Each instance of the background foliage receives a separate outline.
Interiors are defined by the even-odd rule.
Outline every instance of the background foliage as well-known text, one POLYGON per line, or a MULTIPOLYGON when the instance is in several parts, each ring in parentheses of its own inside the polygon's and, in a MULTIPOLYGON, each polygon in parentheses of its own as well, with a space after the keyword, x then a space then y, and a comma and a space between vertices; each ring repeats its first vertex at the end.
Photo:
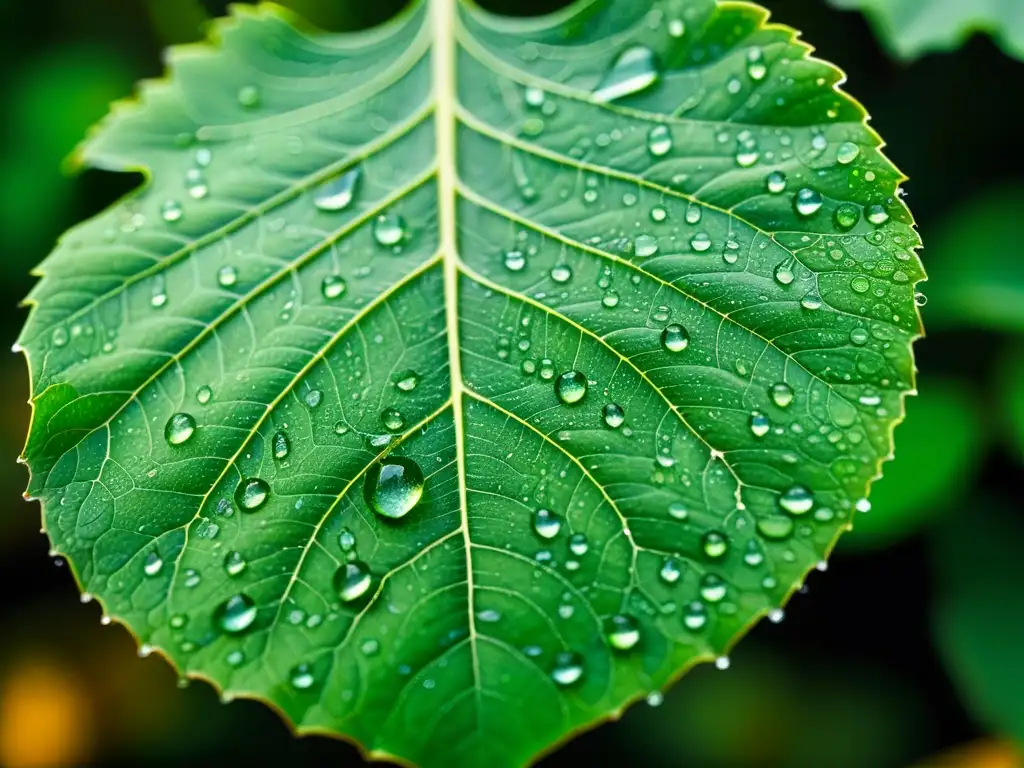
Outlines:
MULTIPOLYGON (((1024 582, 1020 556, 1024 446, 1024 264, 1020 254, 1024 167, 1008 84, 1022 82, 1024 67, 992 41, 1019 39, 1024 29, 993 29, 946 53, 925 55, 911 64, 891 60, 860 13, 837 10, 823 0, 763 0, 777 20, 801 29, 822 55, 849 73, 848 89, 867 106, 894 162, 912 178, 906 188, 924 238, 929 302, 923 311, 930 336, 918 344, 921 396, 908 403, 908 423, 896 431, 898 457, 876 488, 872 506, 823 573, 810 578, 808 594, 794 598, 781 625, 761 625, 736 650, 727 673, 703 667, 683 680, 658 708, 636 707, 619 723, 591 732, 544 761, 551 766, 591 757, 652 766, 811 766, 1022 765, 1014 739, 1024 743, 1024 611, 1017 609, 1024 582)), ((48 559, 35 508, 19 500, 27 475, 15 462, 28 421, 24 361, 11 354, 0 359, 4 417, 0 425, 0 491, 7 502, 0 516, 0 573, 8 586, 0 617, 0 765, 179 764, 182 760, 360 764, 354 748, 324 739, 293 740, 273 713, 248 701, 222 707, 205 684, 177 691, 170 668, 158 659, 138 660, 125 630, 100 627, 97 607, 77 605, 69 573, 48 559)), ((0 2, 3 121, 0 147, 1 329, 11 344, 25 317, 17 304, 34 282, 29 272, 67 226, 105 207, 138 180, 90 172, 71 180, 60 175, 59 164, 91 124, 138 79, 159 74, 162 47, 198 38, 197 24, 225 7, 219 0, 42 0, 32 3, 0 2)), ((358 28, 388 16, 399 0, 368 4, 331 0, 289 0, 286 4, 330 29, 358 28)), ((490 0, 486 6, 525 13, 554 5, 550 0, 490 0)), ((958 19, 975 0, 919 0, 943 6, 958 19)))

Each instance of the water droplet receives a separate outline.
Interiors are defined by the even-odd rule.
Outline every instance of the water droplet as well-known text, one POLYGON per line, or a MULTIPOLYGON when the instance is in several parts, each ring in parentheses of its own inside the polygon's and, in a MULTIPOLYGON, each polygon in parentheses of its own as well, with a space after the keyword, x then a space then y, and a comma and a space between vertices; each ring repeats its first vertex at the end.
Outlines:
POLYGON ((254 600, 247 595, 241 593, 233 596, 218 606, 214 613, 214 623, 224 632, 231 635, 241 634, 251 627, 257 617, 257 611, 254 600))
POLYGON ((304 396, 304 401, 308 408, 315 408, 319 406, 322 401, 323 393, 320 389, 309 389, 304 396))
POLYGON ((199 404, 204 405, 208 404, 212 398, 213 393, 212 388, 206 385, 202 385, 196 391, 196 399, 199 404))
POLYGON ((657 253, 659 248, 657 238, 648 234, 643 234, 636 237, 634 241, 634 254, 638 257, 650 257, 657 253))
POLYGON ((851 330, 850 335, 850 342, 856 346, 862 346, 866 344, 870 338, 867 329, 860 327, 858 327, 851 330))
POLYGON ((583 399, 587 392, 588 386, 587 378, 582 372, 572 370, 562 373, 556 381, 555 386, 556 393, 559 399, 565 404, 574 404, 579 402, 583 399))
POLYGON ((371 638, 366 640, 360 645, 360 649, 364 655, 371 657, 376 655, 379 651, 380 645, 377 640, 371 638))
POLYGON ((715 664, 716 668, 722 671, 729 669, 730 665, 730 659, 726 656, 720 656, 715 660, 715 664))
POLYGON ((277 431, 272 438, 272 444, 273 454, 275 458, 281 460, 285 459, 288 455, 290 448, 288 437, 284 431, 277 431))
POLYGON ((559 264, 551 267, 550 275, 553 281, 560 284, 568 283, 572 276, 572 272, 570 266, 563 264, 559 264))
POLYGON ((759 81, 763 79, 767 72, 767 68, 763 61, 763 56, 762 51, 758 48, 750 48, 747 52, 747 72, 751 79, 755 81, 759 81))
POLYGON ((927 296, 921 292, 916 292, 914 296, 915 306, 922 307, 926 305, 928 300, 927 296))
POLYGON ((231 652, 226 656, 226 660, 229 666, 233 667, 237 667, 244 663, 245 659, 244 653, 240 650, 236 650, 231 652))
POLYGON ((708 613, 704 604, 698 601, 693 601, 686 606, 683 612, 683 622, 685 627, 692 631, 698 631, 706 626, 708 618, 708 613))
POLYGON ((697 232, 690 240, 690 245, 693 250, 697 252, 706 252, 712 245, 710 237, 706 232, 697 232))
POLYGON ((750 429, 754 436, 759 438, 764 436, 770 431, 770 422, 768 418, 759 412, 752 412, 750 419, 750 429))
POLYGON ((338 298, 344 295, 347 289, 346 281, 341 277, 333 274, 324 277, 321 286, 321 292, 325 299, 332 300, 338 298))
POLYGON ((624 615, 615 615, 610 619, 607 634, 608 641, 614 649, 623 651, 632 649, 640 641, 640 630, 637 621, 632 617, 624 615))
POLYGON ((589 546, 586 535, 582 533, 577 533, 572 535, 569 541, 569 550, 575 555, 581 557, 587 553, 589 546))
POLYGON ((793 402, 794 396, 793 390, 787 383, 781 382, 773 385, 770 389, 770 395, 775 405, 781 408, 786 408, 793 402))
POLYGON ((305 663, 301 663, 292 669, 289 675, 289 679, 292 686, 298 690, 306 690, 314 685, 315 679, 311 667, 305 663))
POLYGON ((197 168, 192 168, 186 173, 185 186, 187 192, 192 199, 200 200, 208 196, 209 188, 202 171, 197 168))
POLYGON ((514 272, 520 272, 526 265, 526 259, 524 254, 518 250, 510 250, 504 254, 504 265, 507 270, 514 272))
POLYGON ((169 223, 177 222, 183 217, 183 207, 177 200, 169 199, 163 203, 160 210, 162 219, 169 223))
POLYGON ((774 279, 781 285, 789 285, 794 281, 795 277, 793 270, 793 261, 788 259, 777 265, 774 271, 774 279))
POLYGON ((270 493, 270 487, 267 482, 259 478, 249 478, 241 481, 235 492, 235 501, 242 510, 251 512, 260 508, 266 501, 270 493))
POLYGON ((716 560, 724 557, 728 550, 728 542, 725 536, 721 533, 717 531, 708 531, 702 538, 702 548, 706 556, 711 559, 716 560))
POLYGON ((422 496, 424 485, 424 478, 420 467, 410 459, 398 456, 388 456, 373 465, 367 473, 364 483, 364 499, 369 509, 382 516, 394 519, 402 518, 416 506, 422 496))
POLYGON ((851 203, 842 203, 836 209, 834 213, 834 219, 837 226, 843 230, 848 230, 854 227, 860 219, 860 209, 855 205, 851 203))
POLYGON ((709 573, 704 575, 701 581, 700 588, 701 597, 708 602, 715 603, 721 601, 725 596, 727 592, 727 586, 723 579, 718 575, 709 573))
POLYGON ((668 31, 671 36, 675 38, 681 38, 685 33, 685 24, 681 19, 673 18, 668 23, 668 31))
POLYGON ((217 278, 219 286, 226 288, 232 287, 237 283, 238 275, 236 268, 229 265, 225 265, 218 270, 217 278))
POLYGON ((772 515, 758 519, 756 526, 759 533, 765 538, 771 540, 782 540, 787 538, 792 535, 795 526, 792 519, 788 517, 780 515, 772 515))
POLYGON ((199 585, 202 579, 201 574, 197 570, 189 568, 184 571, 184 576, 183 583, 186 588, 192 589, 199 585))
POLYGON ((354 198, 357 184, 360 177, 360 172, 359 168, 353 168, 337 177, 326 182, 317 189, 314 198, 314 204, 319 210, 327 212, 334 212, 343 210, 350 205, 354 198))
POLYGON ((381 423, 389 432, 401 432, 405 425, 404 418, 398 410, 393 408, 387 408, 382 411, 380 418, 381 423))
POLYGON ((165 280, 162 275, 157 275, 153 284, 150 303, 153 308, 162 308, 167 304, 168 298, 165 280))
POLYGON ((666 220, 667 216, 667 210, 661 206, 656 206, 650 210, 650 217, 653 222, 660 223, 666 220))
POLYGON ((856 293, 866 293, 870 288, 871 284, 869 279, 862 275, 858 275, 851 280, 850 287, 856 293))
POLYGON ((686 520, 689 515, 688 509, 684 503, 679 501, 674 501, 669 504, 668 509, 670 516, 677 520, 686 520))
POLYGON ((882 205, 875 204, 868 207, 866 213, 867 220, 872 224, 878 226, 884 224, 890 217, 882 205))
POLYGON ((673 584, 677 582, 681 576, 682 571, 678 563, 674 558, 666 557, 663 561, 659 574, 661 579, 668 584, 673 584))
POLYGON ((559 533, 561 526, 561 520, 556 514, 545 508, 541 508, 534 513, 533 522, 534 529, 538 535, 545 539, 550 539, 555 537, 559 533))
POLYGON ((639 92, 652 85, 658 78, 658 73, 653 52, 645 46, 633 46, 621 52, 594 92, 593 99, 601 104, 639 92))
POLYGON ((605 424, 609 427, 615 429, 619 428, 624 423, 625 417, 624 409, 616 403, 609 403, 604 406, 602 411, 605 424))
POLYGON ((801 486, 793 486, 783 493, 779 503, 782 508, 788 512, 795 515, 801 515, 810 511, 814 505, 813 497, 809 490, 801 486))
POLYGON ((184 443, 192 437, 196 429, 196 423, 193 417, 187 413, 176 413, 170 417, 165 426, 165 438, 170 445, 179 445, 184 443))
POLYGON ((564 686, 569 686, 579 681, 583 675, 583 662, 582 658, 579 654, 572 652, 565 651, 558 653, 555 657, 555 665, 551 674, 552 679, 558 684, 564 686))
POLYGON ((822 206, 823 202, 822 196, 815 190, 808 188, 802 188, 798 192, 795 198, 795 209, 797 213, 803 216, 808 217, 818 212, 822 206))
POLYGON ((405 223, 403 218, 396 214, 382 214, 375 221, 373 231, 374 237, 377 243, 386 247, 398 245, 405 236, 405 223))
POLYGON ((648 150, 653 156, 660 157, 665 155, 671 151, 673 145, 672 136, 668 126, 660 124, 653 127, 648 134, 648 150))
POLYGON ((524 96, 524 100, 527 105, 533 108, 539 108, 544 105, 546 98, 545 92, 541 89, 535 86, 525 87, 524 96))
POLYGON ((860 146, 848 141, 841 143, 837 150, 836 158, 837 162, 844 165, 852 163, 858 156, 860 152, 860 146))
POLYGON ((686 349, 689 343, 689 335, 685 328, 678 324, 670 324, 662 331, 661 338, 661 343, 664 349, 672 353, 678 353, 686 349))
POLYGON ((149 553, 143 561, 143 570, 145 575, 151 577, 155 576, 160 573, 163 567, 163 561, 159 554, 155 551, 149 553))
POLYGON ((333 584, 335 590, 343 602, 351 602, 357 600, 368 592, 372 582, 372 575, 367 565, 358 560, 354 560, 340 566, 335 573, 333 584))
POLYGON ((247 566, 247 562, 239 551, 232 551, 225 556, 224 561, 224 568, 227 575, 234 577, 243 573, 247 566))
POLYGON ((660 707, 664 700, 664 694, 660 691, 650 691, 645 700, 647 705, 651 707, 660 707))
POLYGON ((773 194, 781 194, 786 188, 787 182, 787 178, 785 174, 779 171, 772 171, 766 178, 766 187, 769 192, 773 194))
POLYGON ((259 105, 260 101, 260 92, 257 86, 253 85, 245 85, 240 88, 237 94, 237 98, 240 105, 245 108, 250 109, 259 105))

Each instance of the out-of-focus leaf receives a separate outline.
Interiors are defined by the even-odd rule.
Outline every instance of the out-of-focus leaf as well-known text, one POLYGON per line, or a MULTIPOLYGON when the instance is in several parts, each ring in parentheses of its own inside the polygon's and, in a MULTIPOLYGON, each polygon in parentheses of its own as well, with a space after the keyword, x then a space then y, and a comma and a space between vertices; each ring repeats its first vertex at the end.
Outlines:
POLYGON ((929 279, 925 289, 929 300, 925 313, 931 327, 975 326, 1003 331, 1024 332, 1024 259, 1021 255, 1021 232, 1024 225, 1024 186, 1010 186, 988 190, 979 196, 949 208, 941 223, 930 231, 927 252, 929 279))
POLYGON ((935 566, 938 583, 934 620, 936 642, 955 685, 959 688, 963 700, 986 729, 1024 741, 1024 614, 1021 599, 1024 589, 1024 523, 1019 509, 1008 510, 977 496, 969 503, 965 503, 936 531, 935 566))
POLYGON ((915 764, 914 768, 1024 768, 1024 757, 1019 746, 1014 742, 1007 740, 985 739, 947 751, 915 764))
POLYGON ((877 33, 890 52, 902 59, 913 59, 927 52, 955 50, 975 32, 989 33, 1008 55, 1024 59, 1024 3, 1019 0, 830 0, 835 7, 846 9, 859 9, 867 15, 877 33))
POLYGON ((907 400, 907 420, 895 429, 899 450, 894 460, 886 465, 884 476, 873 487, 871 513, 855 517, 853 533, 842 541, 843 548, 862 548, 884 546, 917 530, 935 514, 946 511, 969 492, 977 465, 982 457, 983 437, 982 419, 976 396, 969 387, 954 380, 923 378, 918 396, 907 400))
POLYGON ((143 85, 138 103, 120 104, 78 153, 92 167, 147 170, 148 185, 67 234, 43 265, 21 341, 32 370, 34 418, 25 455, 55 549, 68 557, 85 590, 184 673, 274 704, 301 731, 327 731, 356 739, 374 754, 434 765, 515 765, 665 685, 692 665, 725 653, 754 622, 783 603, 831 548, 892 449, 891 430, 915 381, 910 343, 921 333, 913 286, 923 277, 911 216, 895 192, 903 177, 885 158, 860 106, 836 88, 843 76, 754 4, 689 1, 590 0, 528 23, 492 16, 470 2, 432 0, 363 35, 309 32, 275 6, 240 6, 213 31, 217 43, 170 53, 171 78, 143 85))
POLYGON ((147 4, 153 28, 163 44, 173 44, 191 42, 202 38, 202 25, 210 18, 200 0, 148 0, 147 4))
POLYGON ((1002 400, 1004 418, 999 421, 1006 429, 1006 436, 1014 446, 1018 457, 1024 460, 1024 346, 1014 345, 1007 349, 1000 363, 998 375, 1002 400))

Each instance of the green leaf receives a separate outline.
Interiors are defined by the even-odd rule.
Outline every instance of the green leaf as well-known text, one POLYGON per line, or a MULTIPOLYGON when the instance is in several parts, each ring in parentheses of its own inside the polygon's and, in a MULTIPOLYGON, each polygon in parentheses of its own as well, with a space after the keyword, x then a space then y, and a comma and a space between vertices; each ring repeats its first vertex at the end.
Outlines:
POLYGON ((930 281, 927 289, 929 300, 927 311, 930 322, 939 327, 978 327, 1010 332, 1024 332, 1024 262, 1016 256, 1014 244, 1019 236, 1019 222, 1024 213, 1024 187, 1010 186, 988 190, 953 209, 950 214, 935 230, 929 242, 930 281))
POLYGON ((892 54, 902 59, 911 60, 931 51, 949 51, 957 49, 975 32, 989 33, 1007 55, 1024 59, 1024 6, 1017 0, 985 0, 981 2, 966 2, 962 0, 830 0, 837 8, 862 10, 868 17, 880 38, 892 54))
POLYGON ((1014 454, 1019 460, 1024 460, 1024 349, 1018 344, 1007 349, 999 362, 998 378, 1002 399, 1004 417, 1001 421, 1006 431, 1006 436, 1015 449, 1014 454))
POLYGON ((692 665, 723 655, 756 620, 783 604, 834 544, 891 449, 891 433, 915 378, 910 343, 921 333, 913 288, 922 275, 911 216, 895 193, 903 178, 884 157, 859 105, 835 88, 843 77, 754 5, 692 0, 583 2, 546 18, 514 21, 448 0, 434 0, 367 34, 337 37, 303 30, 278 8, 240 6, 213 30, 217 45, 174 50, 169 80, 143 84, 139 104, 121 104, 80 149, 84 164, 148 174, 143 189, 68 233, 44 264, 20 344, 30 357, 35 417, 24 454, 54 548, 67 556, 85 591, 186 675, 208 679, 226 694, 269 701, 300 731, 345 735, 370 753, 431 765, 518 765, 673 680, 692 665))
POLYGON ((858 517, 853 534, 843 541, 844 548, 874 548, 886 546, 903 537, 914 533, 937 516, 959 506, 968 493, 977 467, 983 457, 983 419, 978 406, 979 399, 971 389, 953 380, 926 377, 921 395, 907 404, 908 420, 898 428, 896 433, 900 450, 894 462, 886 468, 885 476, 872 490, 872 514, 858 517))
POLYGON ((1016 609, 1024 582, 1024 565, 1019 552, 1024 531, 1018 510, 1006 510, 986 499, 982 499, 963 514, 951 518, 936 541, 935 560, 939 583, 934 620, 936 644, 965 703, 986 728, 1019 741, 1024 740, 1024 703, 1019 692, 1024 688, 1024 664, 1019 650, 1024 642, 1024 613, 1016 609))

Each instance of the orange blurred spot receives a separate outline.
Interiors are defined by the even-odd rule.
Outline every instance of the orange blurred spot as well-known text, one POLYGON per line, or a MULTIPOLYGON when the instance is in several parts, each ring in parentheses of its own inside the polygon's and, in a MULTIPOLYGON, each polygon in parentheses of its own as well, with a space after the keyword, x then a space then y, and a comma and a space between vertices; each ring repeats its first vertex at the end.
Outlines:
POLYGON ((1024 754, 1019 746, 1011 742, 993 739, 979 741, 950 750, 920 764, 916 768, 1024 768, 1024 754))
POLYGON ((0 687, 0 762, 6 768, 33 768, 88 764, 91 748, 90 702, 76 679, 65 670, 46 662, 29 662, 12 669, 0 687))

